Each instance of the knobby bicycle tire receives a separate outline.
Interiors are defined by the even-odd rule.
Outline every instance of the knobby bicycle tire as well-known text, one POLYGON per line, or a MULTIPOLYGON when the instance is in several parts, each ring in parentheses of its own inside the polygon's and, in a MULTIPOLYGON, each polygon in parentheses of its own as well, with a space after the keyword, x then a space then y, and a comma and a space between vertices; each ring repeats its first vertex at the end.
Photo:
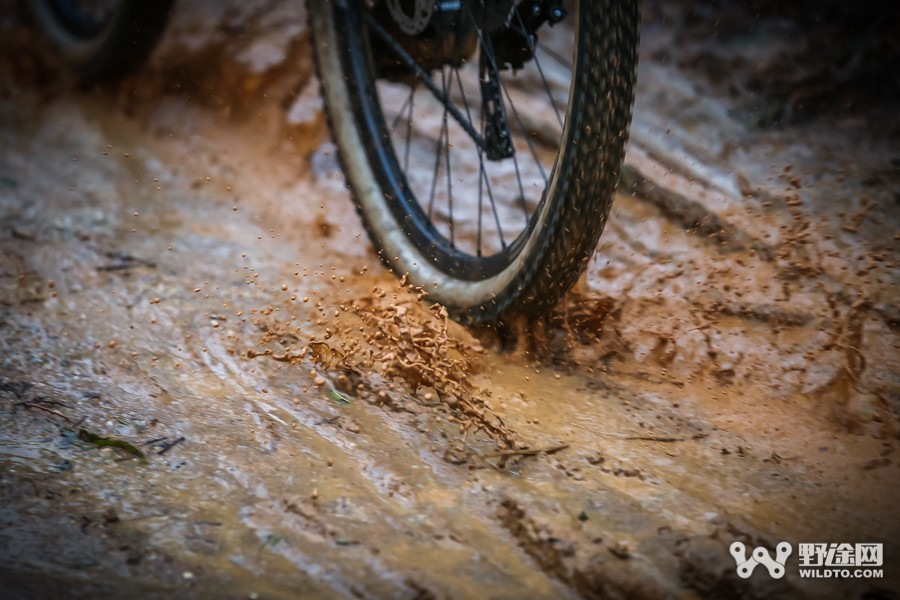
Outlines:
POLYGON ((540 203, 517 243, 501 257, 455 256, 453 249, 443 249, 428 232, 430 223, 416 224, 403 174, 386 147, 386 130, 374 84, 378 76, 367 48, 364 0, 312 0, 308 6, 314 55, 327 116, 343 171, 364 225, 382 261, 398 275, 408 274, 412 283, 422 286, 458 320, 471 323, 497 320, 510 313, 535 313, 549 310, 570 289, 587 266, 608 218, 619 172, 624 158, 634 94, 639 15, 637 0, 604 0, 579 3, 569 98, 558 154, 540 203))

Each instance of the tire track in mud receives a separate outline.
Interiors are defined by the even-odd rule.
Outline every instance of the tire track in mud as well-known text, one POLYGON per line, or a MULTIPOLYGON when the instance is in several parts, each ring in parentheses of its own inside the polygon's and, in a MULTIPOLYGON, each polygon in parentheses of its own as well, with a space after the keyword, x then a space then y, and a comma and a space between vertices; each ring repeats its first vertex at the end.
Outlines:
POLYGON ((619 193, 629 192, 637 199, 651 203, 660 210, 661 214, 681 227, 687 232, 709 241, 719 253, 745 252, 751 250, 764 261, 773 261, 774 252, 772 248, 721 217, 709 209, 700 201, 690 200, 679 193, 658 184, 631 165, 627 164, 622 169, 619 184, 619 193))
MULTIPOLYGON (((643 577, 631 569, 619 564, 612 564, 600 554, 593 556, 586 568, 572 563, 577 550, 574 543, 551 535, 548 530, 529 517, 524 508, 513 499, 503 499, 495 515, 499 523, 509 533, 519 546, 547 575, 560 581, 573 591, 578 597, 595 599, 606 598, 661 598, 670 597, 672 592, 651 583, 652 578, 643 577)), ((609 553, 615 563, 629 560, 629 555, 626 546, 615 546, 609 553)))

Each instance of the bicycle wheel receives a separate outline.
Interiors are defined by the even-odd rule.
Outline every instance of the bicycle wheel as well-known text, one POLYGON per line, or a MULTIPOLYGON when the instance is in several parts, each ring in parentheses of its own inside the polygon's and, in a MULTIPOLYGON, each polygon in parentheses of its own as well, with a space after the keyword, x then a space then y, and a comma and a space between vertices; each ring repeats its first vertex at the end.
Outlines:
POLYGON ((148 57, 164 28, 173 0, 34 0, 27 3, 33 19, 61 62, 67 67, 79 84, 118 77, 137 67, 148 57))
POLYGON ((492 321, 512 312, 531 313, 550 309, 584 271, 606 222, 625 149, 633 101, 638 34, 637 0, 567 2, 464 0, 455 3, 426 0, 313 0, 308 6, 317 69, 328 118, 343 170, 364 224, 382 260, 397 274, 406 274, 462 322, 492 321))

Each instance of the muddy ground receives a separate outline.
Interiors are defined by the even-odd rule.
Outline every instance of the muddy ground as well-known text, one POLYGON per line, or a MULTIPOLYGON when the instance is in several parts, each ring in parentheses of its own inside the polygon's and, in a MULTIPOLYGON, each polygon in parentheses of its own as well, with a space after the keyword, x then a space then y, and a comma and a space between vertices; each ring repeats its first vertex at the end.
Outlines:
POLYGON ((13 2, 3 3, 0 115, 0 598, 86 597, 219 598, 895 597, 900 591, 900 527, 897 522, 900 415, 900 309, 897 304, 900 179, 896 20, 812 4, 778 10, 765 3, 696 9, 676 3, 645 3, 637 102, 628 159, 612 217, 587 274, 553 317, 518 336, 456 325, 381 268, 354 213, 325 128, 311 65, 302 3, 179 2, 167 33, 145 69, 116 85, 73 92, 48 64, 13 2), (782 580, 772 580, 761 566, 748 581, 738 578, 728 546, 735 541, 772 548, 780 542, 882 542, 883 579, 801 580, 794 551, 782 580))

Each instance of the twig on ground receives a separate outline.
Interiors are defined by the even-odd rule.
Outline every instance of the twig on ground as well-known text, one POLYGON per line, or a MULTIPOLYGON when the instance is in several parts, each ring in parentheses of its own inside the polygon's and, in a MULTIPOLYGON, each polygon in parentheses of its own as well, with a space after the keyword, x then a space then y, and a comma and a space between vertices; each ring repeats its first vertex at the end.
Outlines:
POLYGON ((51 408, 42 405, 33 401, 21 401, 16 404, 16 406, 23 406, 26 408, 33 408, 41 410, 47 412, 63 419, 67 422, 71 423, 71 419, 59 412, 51 408))
POLYGON ((180 436, 180 437, 171 442, 168 442, 161 445, 161 448, 158 453, 160 455, 164 454, 172 448, 180 443, 185 442, 185 436, 180 436))
POLYGON ((525 457, 530 456, 534 456, 542 454, 552 454, 567 448, 571 445, 567 444, 561 444, 559 445, 541 448, 517 449, 502 450, 484 455, 483 458, 521 456, 525 457))

